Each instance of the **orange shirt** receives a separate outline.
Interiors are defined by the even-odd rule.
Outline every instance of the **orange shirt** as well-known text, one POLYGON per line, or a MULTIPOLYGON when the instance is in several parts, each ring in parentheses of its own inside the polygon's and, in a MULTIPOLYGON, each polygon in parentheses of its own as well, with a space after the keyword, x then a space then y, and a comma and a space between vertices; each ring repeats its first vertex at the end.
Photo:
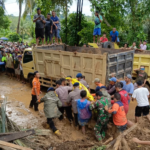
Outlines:
POLYGON ((100 82, 97 86, 102 87, 100 86, 105 86, 101 83, 100 82))
POLYGON ((32 90, 32 95, 36 95, 35 92, 34 88, 35 89, 36 88, 38 96, 40 93, 40 82, 38 78, 34 78, 32 82, 32 87, 33 85, 32 90))
POLYGON ((126 112, 125 114, 123 103, 121 101, 117 101, 119 102, 114 103, 112 107, 112 109, 108 110, 109 113, 113 113, 113 120, 114 124, 118 126, 122 126, 126 124, 127 123, 126 112))

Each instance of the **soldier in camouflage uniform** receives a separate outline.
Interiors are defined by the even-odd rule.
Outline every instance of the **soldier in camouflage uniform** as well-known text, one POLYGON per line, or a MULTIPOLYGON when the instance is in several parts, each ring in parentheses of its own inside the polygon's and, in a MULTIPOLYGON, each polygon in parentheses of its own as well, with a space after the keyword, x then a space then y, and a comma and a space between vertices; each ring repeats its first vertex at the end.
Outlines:
POLYGON ((107 124, 109 120, 109 115, 105 110, 105 106, 108 105, 108 101, 107 99, 103 97, 103 95, 101 91, 99 91, 96 93, 97 99, 97 101, 93 104, 92 104, 89 106, 90 110, 97 109, 98 113, 97 111, 98 115, 97 122, 94 128, 95 132, 95 135, 98 141, 101 141, 105 136, 105 129, 107 128, 107 124))

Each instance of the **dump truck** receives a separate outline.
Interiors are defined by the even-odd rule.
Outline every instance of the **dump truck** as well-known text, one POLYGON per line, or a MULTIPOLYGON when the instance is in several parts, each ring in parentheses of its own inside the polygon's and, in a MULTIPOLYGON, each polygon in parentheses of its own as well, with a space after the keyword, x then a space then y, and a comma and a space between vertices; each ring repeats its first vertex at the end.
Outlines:
POLYGON ((74 47, 63 45, 57 45, 55 46, 39 46, 31 48, 25 49, 23 56, 23 65, 22 63, 23 68, 24 78, 26 78, 30 83, 31 85, 34 76, 33 75, 34 71, 39 71, 41 78, 40 76, 40 81, 42 86, 51 87, 49 86, 55 87, 55 81, 60 78, 66 76, 71 76, 75 78, 77 73, 82 73, 85 77, 91 89, 95 89, 95 85, 93 82, 95 78, 99 78, 101 82, 105 85, 107 85, 109 81, 109 77, 110 79, 113 73, 118 79, 123 78, 127 74, 131 74, 133 69, 134 50, 124 50, 126 51, 111 49, 107 49, 103 48, 101 49, 97 48, 93 48, 87 47, 89 48, 81 47, 74 47))
POLYGON ((145 66, 145 71, 148 75, 148 78, 146 83, 150 88, 150 51, 142 51, 144 52, 135 51, 134 59, 133 64, 133 69, 132 76, 133 74, 133 79, 135 79, 137 75, 136 74, 134 71, 136 69, 140 68, 141 66, 145 66))

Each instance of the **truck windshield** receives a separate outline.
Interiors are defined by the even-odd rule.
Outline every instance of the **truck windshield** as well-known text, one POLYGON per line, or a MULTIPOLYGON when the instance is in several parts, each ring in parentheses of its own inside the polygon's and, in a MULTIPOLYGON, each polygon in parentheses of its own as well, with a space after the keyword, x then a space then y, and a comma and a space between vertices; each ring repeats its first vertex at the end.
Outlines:
POLYGON ((27 63, 33 60, 32 56, 32 52, 30 51, 26 51, 24 54, 23 63, 27 63))

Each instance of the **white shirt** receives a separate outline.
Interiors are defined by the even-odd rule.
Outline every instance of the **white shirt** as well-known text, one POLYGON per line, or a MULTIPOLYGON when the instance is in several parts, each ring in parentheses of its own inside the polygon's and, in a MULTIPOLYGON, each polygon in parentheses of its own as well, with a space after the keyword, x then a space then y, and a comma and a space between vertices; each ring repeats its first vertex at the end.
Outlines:
POLYGON ((145 50, 147 49, 147 46, 142 44, 140 45, 140 49, 145 50))
POLYGON ((146 106, 150 105, 149 104, 148 98, 149 92, 147 88, 142 87, 137 89, 133 92, 132 98, 136 98, 137 102, 139 107, 146 106))

